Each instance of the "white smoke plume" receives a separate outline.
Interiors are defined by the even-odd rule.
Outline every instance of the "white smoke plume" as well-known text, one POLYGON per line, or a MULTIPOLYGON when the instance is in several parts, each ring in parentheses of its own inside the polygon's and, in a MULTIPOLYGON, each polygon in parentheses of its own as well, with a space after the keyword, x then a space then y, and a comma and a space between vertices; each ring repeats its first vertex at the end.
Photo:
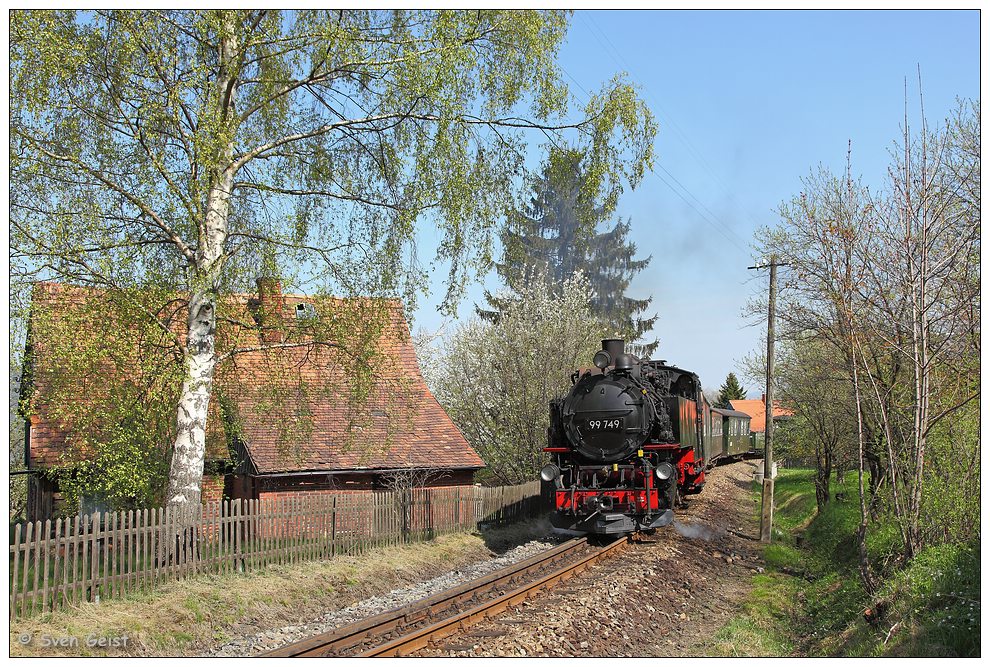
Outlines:
POLYGON ((710 541, 718 537, 720 531, 708 526, 697 524, 685 524, 675 519, 672 525, 679 534, 690 539, 700 539, 706 541, 710 541))

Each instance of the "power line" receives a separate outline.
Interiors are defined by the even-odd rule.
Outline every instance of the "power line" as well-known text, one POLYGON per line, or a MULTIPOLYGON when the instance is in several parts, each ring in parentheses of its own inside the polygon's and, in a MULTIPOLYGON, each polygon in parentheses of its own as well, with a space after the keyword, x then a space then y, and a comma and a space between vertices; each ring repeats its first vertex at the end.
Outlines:
MULTIPOLYGON (((729 226, 722 222, 685 186, 665 167, 661 164, 658 158, 657 166, 686 193, 708 212, 708 216, 658 173, 654 171, 650 173, 663 183, 703 220, 712 226, 728 241, 738 249, 744 252, 749 252, 744 246, 745 242, 733 232, 729 226)), ((561 67, 561 71, 584 93, 586 102, 590 101, 591 95, 567 70, 561 67)))
MULTIPOLYGON (((645 94, 650 100, 658 111, 665 117, 689 152, 697 161, 705 171, 727 196, 732 196, 724 182, 711 168, 700 152, 694 146, 686 134, 675 121, 672 115, 666 112, 655 96, 651 94, 646 86, 642 85, 645 94)), ((581 19, 592 35, 604 49, 609 52, 609 56, 618 65, 628 71, 632 69, 601 27, 595 26, 581 15, 581 19), (604 37, 605 43, 599 36, 604 37)), ((746 216, 758 226, 759 222, 747 211, 746 216)), ((740 237, 730 230, 733 235, 745 243, 740 237)))
POLYGON ((745 244, 746 242, 740 237, 727 225, 719 220, 719 218, 713 213, 685 186, 658 161, 657 164, 662 170, 703 208, 711 216, 708 218, 692 205, 692 207, 697 213, 721 230, 724 229, 723 235, 738 248, 746 253, 746 249, 740 243, 745 244))
MULTIPOLYGON (((682 194, 663 178, 660 174, 653 172, 653 175, 665 185, 700 216, 704 221, 708 223, 727 240, 741 250, 746 251, 732 238, 724 231, 722 227, 715 224, 703 214, 682 194)), ((674 178, 666 169, 659 165, 664 172, 674 178)))

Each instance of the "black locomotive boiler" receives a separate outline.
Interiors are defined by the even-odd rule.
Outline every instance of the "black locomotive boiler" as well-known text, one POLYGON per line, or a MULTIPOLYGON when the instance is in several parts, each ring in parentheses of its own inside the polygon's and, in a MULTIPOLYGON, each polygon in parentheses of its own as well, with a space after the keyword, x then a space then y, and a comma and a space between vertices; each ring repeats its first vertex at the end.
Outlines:
POLYGON ((748 433, 750 416, 739 412, 713 409, 704 395, 697 375, 662 362, 642 359, 625 352, 623 340, 607 338, 593 360, 594 367, 574 374, 568 395, 551 401, 547 451, 553 460, 540 471, 544 485, 551 485, 554 504, 551 521, 558 531, 615 535, 659 528, 672 522, 674 509, 681 496, 702 491, 706 468, 719 458, 743 453, 730 437, 748 433))

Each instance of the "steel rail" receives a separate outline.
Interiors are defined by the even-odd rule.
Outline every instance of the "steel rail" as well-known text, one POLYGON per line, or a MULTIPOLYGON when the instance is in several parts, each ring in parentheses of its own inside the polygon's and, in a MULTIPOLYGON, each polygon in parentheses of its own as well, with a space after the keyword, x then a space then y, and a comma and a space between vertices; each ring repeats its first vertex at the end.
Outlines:
POLYGON ((500 586, 515 585, 520 578, 567 558, 588 545, 588 537, 580 537, 479 578, 433 595, 411 604, 363 619, 334 630, 318 634, 298 642, 291 643, 263 654, 266 657, 318 657, 330 655, 355 647, 391 632, 396 632, 425 620, 432 621, 438 614, 455 606, 472 601, 500 586))
POLYGON ((398 657, 407 656, 440 640, 463 631, 473 625, 496 615, 509 608, 526 600, 559 582, 568 580, 600 561, 625 548, 631 542, 627 536, 583 558, 579 561, 530 583, 525 584, 503 596, 491 600, 458 614, 361 653, 358 657, 398 657))

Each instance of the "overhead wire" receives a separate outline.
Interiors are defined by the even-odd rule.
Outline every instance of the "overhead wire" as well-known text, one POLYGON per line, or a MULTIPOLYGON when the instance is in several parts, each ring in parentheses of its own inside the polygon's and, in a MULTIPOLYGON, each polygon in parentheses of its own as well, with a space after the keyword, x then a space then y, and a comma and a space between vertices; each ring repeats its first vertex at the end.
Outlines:
MULTIPOLYGON (((709 224, 728 241, 742 251, 747 252, 739 243, 740 239, 732 234, 732 230, 727 225, 719 222, 711 212, 707 215, 703 212, 683 194, 655 170, 652 174, 665 185, 702 219, 709 224)), ((699 200, 658 161, 657 166, 671 179, 675 182, 702 207, 707 209, 699 200)), ((567 70, 561 67, 561 71, 585 94, 586 101, 590 101, 591 95, 567 70)))
MULTIPOLYGON (((704 210, 708 215, 703 214, 696 206, 690 204, 684 196, 655 172, 658 179, 688 203, 704 220, 715 227, 739 249, 748 253, 747 242, 732 230, 730 226, 723 222, 666 168, 657 159, 657 165, 704 210)), ((663 116, 692 156, 727 196, 732 197, 725 184, 712 169, 671 115, 660 105, 655 96, 651 94, 647 86, 641 85, 645 95, 652 102, 652 106, 663 116)), ((588 21, 583 14, 579 14, 583 23, 602 48, 615 63, 627 71, 631 68, 602 29, 588 21)), ((759 224, 751 215, 747 214, 754 223, 759 224)))

